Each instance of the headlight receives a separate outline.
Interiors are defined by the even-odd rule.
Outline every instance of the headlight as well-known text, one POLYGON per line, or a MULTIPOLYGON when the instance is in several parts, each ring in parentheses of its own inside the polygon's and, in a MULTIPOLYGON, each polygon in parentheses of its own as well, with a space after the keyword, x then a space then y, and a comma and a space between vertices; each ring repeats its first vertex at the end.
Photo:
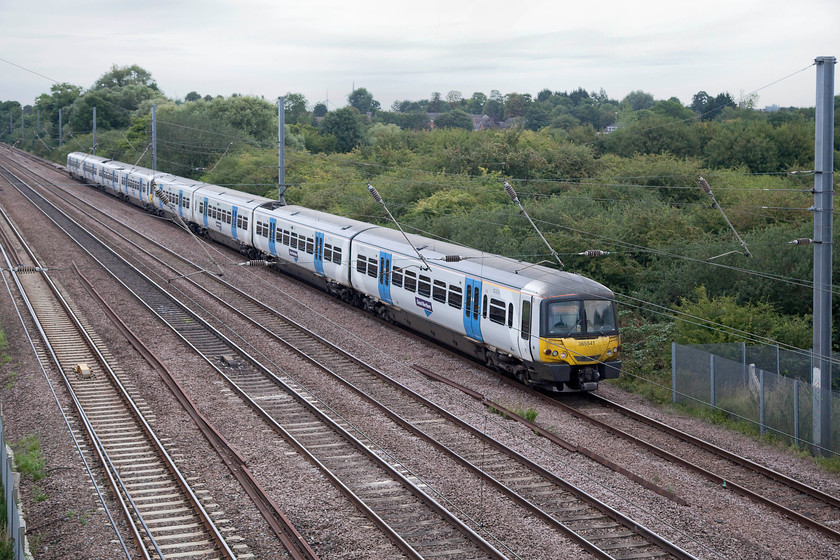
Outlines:
POLYGON ((566 352, 562 352, 564 353, 561 353, 560 357, 564 359, 568 356, 567 355, 566 352))
POLYGON ((558 353, 556 350, 552 352, 552 356, 555 357, 559 354, 558 353))

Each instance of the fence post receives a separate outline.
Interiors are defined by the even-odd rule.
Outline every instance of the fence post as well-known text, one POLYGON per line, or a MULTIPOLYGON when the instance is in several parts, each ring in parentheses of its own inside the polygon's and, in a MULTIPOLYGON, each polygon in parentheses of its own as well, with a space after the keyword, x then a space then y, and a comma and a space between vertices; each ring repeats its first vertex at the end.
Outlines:
POLYGON ((800 381, 794 377, 794 436, 795 440, 794 443, 797 447, 799 444, 799 387, 800 381))
POLYGON ((712 407, 716 407, 715 394, 715 355, 710 353, 710 403, 712 407))
POLYGON ((676 354, 676 343, 672 341, 672 403, 677 403, 677 377, 676 354))
POLYGON ((741 341, 742 351, 742 374, 745 381, 747 380, 747 364, 746 349, 746 345, 745 341, 741 341))
POLYGON ((766 433, 765 420, 765 391, 764 374, 764 370, 760 369, 759 373, 760 385, 760 432, 762 435, 766 433))
POLYGON ((778 344, 776 346, 776 352, 777 364, 776 373, 781 376, 780 365, 780 348, 778 344))

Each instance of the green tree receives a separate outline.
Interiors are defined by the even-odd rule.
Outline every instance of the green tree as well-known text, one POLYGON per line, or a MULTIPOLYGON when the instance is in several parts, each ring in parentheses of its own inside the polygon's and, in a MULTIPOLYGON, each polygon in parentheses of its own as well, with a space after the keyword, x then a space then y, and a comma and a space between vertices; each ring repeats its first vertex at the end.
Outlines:
POLYGON ((376 112, 380 109, 380 103, 373 98, 373 95, 364 88, 358 88, 349 94, 348 101, 350 106, 356 109, 359 113, 364 114, 376 112))
POLYGON ((633 90, 621 101, 621 105, 629 106, 633 111, 637 111, 645 109, 649 109, 653 107, 655 103, 653 95, 647 92, 640 90, 633 90))
POLYGON ((528 104, 524 95, 516 93, 511 93, 506 96, 504 111, 504 118, 520 117, 524 116, 526 108, 528 104))
POLYGON ((328 111, 327 105, 322 102, 318 102, 313 108, 313 117, 322 117, 326 115, 328 111))
POLYGON ((63 117, 65 112, 81 94, 82 88, 68 83, 61 83, 55 84, 50 88, 51 94, 41 94, 36 100, 35 107, 40 110, 42 114, 42 118, 53 124, 53 130, 57 130, 58 124, 58 113, 61 108, 63 117))
POLYGON ((308 113, 306 107, 307 101, 304 95, 299 93, 294 93, 288 92, 284 97, 284 117, 287 124, 302 124, 308 120, 308 113))
POLYGON ((709 299, 705 287, 699 286, 691 298, 685 297, 677 307, 677 310, 692 317, 703 317, 709 324, 700 324, 695 320, 678 322, 674 331, 675 340, 681 344, 701 344, 739 342, 745 339, 745 333, 761 333, 761 336, 803 348, 808 348, 811 341, 811 322, 809 317, 800 317, 780 314, 773 306, 767 303, 737 304, 735 298, 726 296, 709 299), (724 327, 712 326, 710 322, 724 327))
POLYGON ((151 75, 151 73, 137 65, 127 66, 120 67, 116 65, 112 65, 111 69, 97 80, 91 89, 93 91, 110 88, 120 88, 132 85, 147 87, 156 91, 158 90, 157 84, 151 75))
POLYGON ((471 131, 474 128, 472 119, 469 114, 459 109, 456 109, 442 114, 437 117, 434 122, 436 128, 460 128, 471 131))
POLYGON ((467 104, 466 111, 470 114, 482 114, 483 109, 485 104, 487 100, 487 96, 480 92, 475 92, 468 101, 467 104))
POLYGON ((364 136, 364 129, 360 119, 359 111, 352 107, 346 107, 329 113, 325 116, 321 124, 321 130, 326 134, 336 137, 338 150, 342 152, 347 152, 351 151, 362 143, 364 136))
POLYGON ((184 101, 187 102, 193 102, 198 101, 202 99, 201 95, 199 94, 195 91, 191 91, 185 96, 184 101))

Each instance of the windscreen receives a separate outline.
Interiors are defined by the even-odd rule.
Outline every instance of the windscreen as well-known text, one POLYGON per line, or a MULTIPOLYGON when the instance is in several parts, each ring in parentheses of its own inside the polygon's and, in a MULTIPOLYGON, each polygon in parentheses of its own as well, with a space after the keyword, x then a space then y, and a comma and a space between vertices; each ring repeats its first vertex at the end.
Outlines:
POLYGON ((613 302, 609 300, 561 300, 547 303, 546 336, 551 337, 565 337, 577 335, 595 335, 615 332, 617 328, 613 302))

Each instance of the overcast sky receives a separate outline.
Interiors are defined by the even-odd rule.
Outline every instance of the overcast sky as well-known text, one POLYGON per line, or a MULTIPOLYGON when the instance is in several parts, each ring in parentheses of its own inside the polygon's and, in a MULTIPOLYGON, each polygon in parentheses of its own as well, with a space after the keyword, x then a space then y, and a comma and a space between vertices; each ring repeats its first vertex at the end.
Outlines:
POLYGON ((168 98, 182 98, 191 91, 216 96, 237 93, 273 99, 288 92, 303 93, 311 105, 329 99, 330 109, 345 105, 353 87, 366 87, 386 110, 396 100, 428 99, 433 92, 459 91, 467 99, 474 92, 537 93, 541 90, 570 91, 582 87, 591 92, 603 88, 610 97, 619 100, 633 90, 645 90, 658 99, 679 98, 685 105, 701 89, 712 95, 727 91, 735 98, 758 90, 758 105, 815 106, 815 69, 809 67, 817 56, 840 56, 840 3, 836 0, 707 0, 699 2, 676 0, 618 0, 445 1, 358 0, 354 2, 259 0, 147 0, 143 2, 75 0, 0 0, 0 101, 16 100, 29 105, 56 82, 67 82, 88 88, 113 66, 139 65, 150 72, 168 98))

